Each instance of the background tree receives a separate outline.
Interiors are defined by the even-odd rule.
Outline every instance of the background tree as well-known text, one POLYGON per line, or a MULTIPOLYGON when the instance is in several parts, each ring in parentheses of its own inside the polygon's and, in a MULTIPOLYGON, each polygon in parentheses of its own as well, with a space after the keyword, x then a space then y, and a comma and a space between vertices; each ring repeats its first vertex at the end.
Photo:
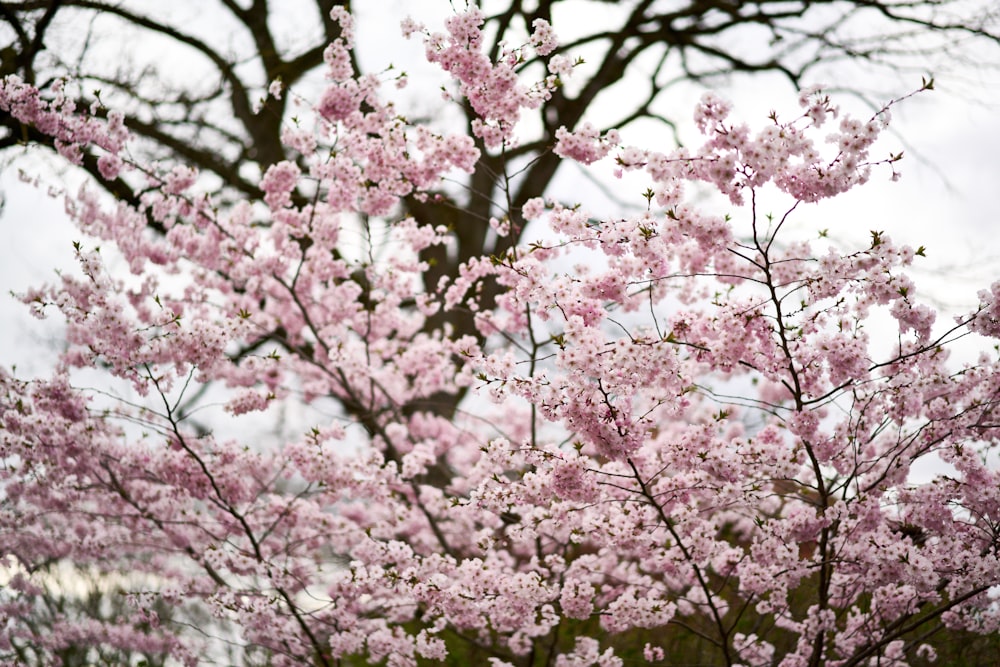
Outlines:
MULTIPOLYGON (((557 84, 572 68, 542 22, 529 14, 512 48, 486 45, 475 12, 452 18, 447 35, 426 34, 429 58, 450 73, 471 133, 437 134, 383 104, 374 78, 357 77, 352 24, 336 10, 326 26, 335 46, 321 50, 331 83, 316 94, 316 124, 271 121, 283 148, 272 163, 254 155, 261 179, 241 164, 250 191, 220 176, 211 198, 184 159, 152 164, 156 143, 127 143, 144 121, 96 106, 106 123, 73 113, 74 86, 5 82, 2 116, 19 136, 51 146, 92 172, 125 206, 110 206, 93 193, 70 200, 81 228, 118 248, 141 283, 122 283, 109 274, 96 248, 77 246, 82 275, 25 297, 39 314, 58 307, 71 323, 62 372, 50 381, 28 382, 3 374, 4 546, 14 578, 4 604, 7 655, 40 663, 79 649, 85 656, 211 658, 230 640, 248 661, 318 662, 436 659, 576 664, 684 656, 725 664, 857 664, 917 659, 934 633, 995 630, 988 591, 997 584, 995 474, 977 455, 992 449, 995 360, 949 369, 942 348, 968 330, 995 337, 995 288, 955 327, 937 331, 902 270, 918 255, 875 231, 867 248, 841 249, 785 241, 796 206, 844 192, 868 178, 868 150, 889 114, 840 124, 830 156, 809 142, 808 131, 834 113, 823 93, 803 93, 804 114, 753 133, 727 120, 725 103, 707 97, 696 118, 709 143, 699 151, 666 154, 619 146, 615 135, 579 123, 599 92, 621 77, 661 18, 645 5, 629 7, 632 32, 594 38, 611 46, 594 75, 576 93, 557 84), (644 171, 651 187, 635 215, 606 219, 539 199, 563 158, 590 163, 611 152, 624 171, 644 171), (200 419, 213 402, 201 388, 225 384, 227 413, 239 416, 280 402, 338 406, 305 434, 271 450, 226 434, 229 422, 200 419), (36 615, 58 596, 39 588, 39 575, 55 561, 140 578, 126 593, 136 617, 109 608, 36 615), (70 383, 68 369, 95 365, 126 380, 155 403, 98 407, 70 383), (683 183, 707 183, 732 199, 734 224, 686 204, 683 183), (900 328, 895 350, 872 350, 865 325, 873 305, 888 310, 900 328), (911 463, 932 453, 947 458, 957 472, 916 488, 906 482, 911 463), (756 199, 770 182, 790 196, 786 214, 770 218, 756 199), (556 260, 570 247, 598 256, 590 272, 565 270, 556 260), (547 222, 557 240, 526 246, 517 242, 528 221, 547 222), (204 608, 220 618, 204 642, 187 631, 204 608), (539 112, 543 138, 513 133, 516 120, 539 112), (469 173, 468 199, 440 189, 457 171, 469 173), (735 401, 712 389, 741 377, 751 385, 735 401), (568 132, 549 122, 549 109, 577 108, 568 132), (368 233, 361 244, 340 240, 349 219, 368 233), (156 269, 186 277, 177 288, 156 269)), ((58 7, 46 5, 31 29, 45 33, 58 7)), ((704 16, 733 19, 733 11, 705 6, 704 16)), ((651 114, 656 95, 624 121, 651 114)), ((275 86, 266 105, 288 97, 275 86)))

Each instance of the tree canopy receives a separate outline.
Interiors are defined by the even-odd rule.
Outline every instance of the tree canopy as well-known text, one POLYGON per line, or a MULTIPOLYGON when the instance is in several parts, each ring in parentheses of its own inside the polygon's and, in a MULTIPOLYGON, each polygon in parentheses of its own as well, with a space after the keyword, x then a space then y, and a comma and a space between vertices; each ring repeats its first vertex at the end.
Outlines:
POLYGON ((8 580, 0 599, 0 656, 29 664, 137 663, 614 665, 627 664, 823 665, 920 664, 939 654, 954 662, 995 635, 1000 617, 992 596, 1000 581, 1000 480, 995 466, 999 282, 979 293, 979 307, 941 325, 906 272, 925 252, 896 242, 869 220, 870 243, 846 248, 816 229, 808 241, 796 228, 799 210, 898 171, 901 153, 872 151, 904 93, 857 119, 839 110, 834 91, 805 86, 813 72, 840 60, 895 72, 996 47, 998 26, 989 4, 926 2, 520 2, 451 9, 443 26, 402 20, 402 31, 447 78, 434 118, 408 110, 403 68, 365 71, 358 40, 393 39, 396 28, 356 20, 340 2, 286 4, 221 0, 216 7, 228 38, 182 9, 84 0, 3 3, 0 15, 11 43, 0 51, 0 148, 53 151, 89 175, 91 186, 65 198, 68 211, 86 238, 73 244, 79 270, 20 296, 36 315, 65 317, 68 339, 53 377, 31 379, 0 370, 0 542, 8 580), (673 117, 663 98, 678 85, 772 73, 802 91, 749 125, 716 93, 704 94, 691 121, 673 117), (606 216, 549 195, 554 177, 567 162, 591 173, 643 182, 619 215, 606 216), (629 145, 619 133, 638 123, 696 127, 704 141, 696 146, 629 145), (292 437, 247 433, 249 415, 300 412, 292 437), (979 336, 984 354, 966 366, 949 361, 949 345, 979 336), (933 456, 943 464, 930 482, 914 482, 911 467, 933 456), (108 36, 125 29, 136 51, 116 59, 108 36), (561 24, 574 8, 608 17, 595 25, 561 24), (177 56, 142 59, 148 41, 170 44, 177 56), (891 348, 872 338, 880 319, 891 321, 891 348), (615 118, 600 121, 596 107, 611 95, 615 118), (79 381, 82 370, 100 375, 103 385, 79 381))

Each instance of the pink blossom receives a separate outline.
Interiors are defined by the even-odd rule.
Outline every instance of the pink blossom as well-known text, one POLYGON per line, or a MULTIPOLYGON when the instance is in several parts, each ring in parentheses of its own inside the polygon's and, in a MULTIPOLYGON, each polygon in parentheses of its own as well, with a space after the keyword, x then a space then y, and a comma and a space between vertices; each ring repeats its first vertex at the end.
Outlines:
POLYGON ((559 54, 553 56, 549 59, 548 66, 548 71, 557 76, 566 77, 570 75, 574 66, 573 60, 565 55, 559 54))
POLYGON ((540 219, 544 214, 545 210, 545 201, 541 198, 533 198, 525 203, 522 207, 522 214, 527 221, 540 219))
MULTIPOLYGON (((948 358, 949 343, 964 330, 1000 337, 1000 282, 980 292, 978 308, 941 328, 907 271, 920 254, 875 230, 861 243, 809 243, 790 231, 802 207, 861 186, 880 165, 867 156, 888 121, 888 107, 867 120, 842 115, 820 89, 802 91, 796 118, 733 123, 730 104, 708 93, 694 114, 704 145, 665 153, 653 145, 621 146, 617 132, 589 125, 556 131, 556 156, 649 180, 628 211, 605 215, 543 193, 472 192, 480 217, 452 215, 467 202, 454 180, 481 169, 500 169, 513 181, 526 160, 505 161, 520 138, 520 114, 544 103, 555 77, 532 83, 519 65, 539 55, 554 76, 570 72, 547 22, 534 21, 528 45, 487 54, 480 9, 455 13, 438 34, 407 20, 404 34, 422 33, 427 57, 453 79, 449 93, 476 113, 469 127, 445 134, 382 97, 380 79, 352 71, 353 19, 339 6, 330 14, 342 32, 325 52, 329 86, 317 95, 317 120, 282 130, 290 158, 267 167, 257 196, 219 202, 190 166, 138 163, 120 113, 101 118, 77 109, 59 82, 43 93, 13 76, 0 81, 0 110, 49 138, 70 164, 94 156, 102 179, 139 179, 138 202, 111 201, 86 188, 63 199, 83 238, 73 248, 77 265, 19 296, 33 314, 66 323, 53 376, 27 379, 0 368, 0 432, 5 631, 0 658, 20 659, 14 641, 39 662, 56 662, 65 651, 122 648, 192 665, 218 648, 215 637, 281 664, 352 661, 406 665, 454 659, 453 647, 482 644, 496 665, 541 658, 561 667, 620 666, 619 643, 688 627, 731 664, 900 663, 935 655, 932 645, 912 646, 899 634, 928 620, 987 635, 998 631, 1000 473, 994 466, 1000 371, 994 350, 962 365, 948 358), (130 611, 112 620, 46 612, 59 585, 83 586, 92 575, 120 587, 130 611), (894 319, 891 345, 874 345, 876 317, 894 319), (920 484, 910 472, 930 460, 947 467, 920 484), (730 199, 724 212, 709 209, 700 197, 708 189, 730 199), (546 233, 522 238, 525 221, 546 233), (616 165, 593 165, 615 150, 616 165)), ((641 652, 646 661, 663 661, 665 648, 650 641, 641 652)))
POLYGON ((346 120, 358 107, 359 99, 356 86, 345 84, 345 85, 328 87, 324 93, 317 107, 318 112, 326 119, 334 122, 346 120))
POLYGON ((281 100, 284 89, 284 86, 280 78, 271 81, 268 87, 268 92, 270 96, 277 100, 281 100))
POLYGON ((533 31, 530 38, 531 43, 538 55, 547 56, 558 47, 558 39, 550 24, 543 19, 534 19, 532 23, 533 31))
POLYGON ((583 124, 578 130, 571 132, 561 127, 556 133, 557 142, 554 152, 561 157, 574 160, 586 165, 590 164, 604 157, 617 146, 620 140, 618 133, 613 130, 609 131, 602 137, 594 126, 588 122, 583 124))
POLYGON ((265 194, 265 200, 272 209, 276 209, 289 206, 291 202, 291 194, 295 187, 301 172, 295 163, 284 161, 268 168, 261 182, 261 187, 265 194))

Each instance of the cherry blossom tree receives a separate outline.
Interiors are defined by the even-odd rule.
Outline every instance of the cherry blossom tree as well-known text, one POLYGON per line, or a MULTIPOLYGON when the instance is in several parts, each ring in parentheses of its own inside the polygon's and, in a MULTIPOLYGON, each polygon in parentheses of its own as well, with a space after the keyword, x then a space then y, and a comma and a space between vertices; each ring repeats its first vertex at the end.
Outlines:
POLYGON ((44 137, 71 164, 92 164, 103 181, 137 184, 118 200, 90 184, 65 200, 83 238, 73 244, 78 270, 21 296, 34 315, 64 318, 68 341, 52 378, 25 378, 0 370, 1 528, 5 583, 0 599, 0 656, 18 663, 361 665, 467 664, 584 666, 692 662, 732 665, 914 665, 933 660, 949 637, 996 633, 1000 619, 1000 473, 995 468, 1000 282, 980 292, 979 307, 951 322, 938 322, 906 271, 925 251, 894 242, 871 221, 870 243, 850 248, 802 230, 801 211, 896 170, 901 155, 872 153, 898 99, 865 120, 847 116, 818 88, 802 90, 796 108, 744 125, 719 96, 707 94, 694 112, 704 145, 686 150, 624 145, 616 132, 584 124, 554 130, 545 161, 571 161, 620 180, 638 212, 598 217, 574 202, 513 196, 528 167, 516 160, 522 118, 553 99, 574 72, 547 20, 536 18, 524 43, 486 50, 483 12, 458 11, 441 30, 405 20, 403 29, 452 80, 448 97, 473 116, 467 131, 448 133, 412 119, 384 88, 395 76, 356 74, 353 19, 334 6, 335 37, 323 53, 327 83, 306 114, 281 126, 282 152, 250 191, 220 206, 193 166, 137 159, 130 124, 114 109, 79 107, 58 81, 45 91, 14 75, 0 83, 0 111, 27 134, 44 137), (497 176, 478 232, 493 241, 466 257, 444 220, 400 211, 443 210, 451 185, 486 163, 497 176), (252 430, 255 415, 297 410, 302 428, 286 438, 252 430), (983 354, 970 364, 949 361, 949 346, 963 336, 982 341, 983 354), (61 602, 90 588, 112 591, 88 613, 61 602), (938 475, 918 482, 911 469, 924 460, 938 460, 938 475), (436 257, 457 256, 460 264, 430 281, 436 257))
MULTIPOLYGON (((591 121, 602 131, 677 128, 693 86, 714 87, 740 78, 785 83, 790 94, 816 81, 831 82, 867 100, 875 110, 888 97, 907 92, 920 74, 950 72, 952 88, 974 68, 972 95, 982 89, 981 73, 995 74, 1000 36, 1000 17, 992 0, 756 0, 749 2, 690 0, 490 0, 484 3, 483 50, 495 60, 506 45, 522 43, 536 20, 563 24, 567 39, 552 54, 585 61, 569 86, 557 87, 533 109, 527 109, 518 144, 507 146, 503 156, 483 150, 473 172, 458 176, 466 185, 440 198, 404 198, 399 211, 425 225, 450 227, 449 252, 440 244, 424 249, 424 288, 434 289, 442 277, 456 278, 463 264, 479 255, 502 254, 518 241, 524 225, 514 224, 508 236, 493 235, 484 222, 498 214, 494 202, 508 197, 515 212, 531 199, 547 195, 563 161, 550 151, 557 130, 591 121), (525 171, 516 179, 503 180, 505 160, 523 163, 525 171)), ((95 103, 122 112, 134 139, 130 153, 144 161, 178 162, 198 169, 221 208, 245 198, 261 198, 260 176, 272 165, 298 156, 280 137, 297 112, 297 95, 316 102, 325 46, 339 36, 340 26, 329 14, 346 0, 286 0, 282 2, 206 0, 153 3, 134 0, 7 0, 0 9, 0 59, 0 73, 15 73, 51 100, 55 81, 68 81, 63 92, 82 109, 95 103), (265 95, 269 84, 282 87, 283 95, 265 95)), ((82 147, 81 167, 117 198, 137 206, 146 183, 108 175, 98 167, 99 155, 82 147)), ((399 2, 358 2, 356 9, 368 17, 366 42, 378 43, 386 31, 385 13, 415 10, 422 4, 452 5, 441 0, 399 2)), ((8 117, 0 117, 0 150, 27 142, 52 146, 53 139, 8 117)), ((444 311, 426 321, 428 333, 447 323, 460 335, 479 335, 472 318, 444 311)), ((474 106, 451 107, 448 122, 472 125, 478 117, 474 106)), ((356 76, 387 66, 383 61, 368 63, 351 51, 351 66, 356 76)), ((495 282, 487 280, 480 290, 482 308, 493 308, 495 282)), ((462 395, 444 394, 435 398, 443 411, 454 410, 462 395)), ((410 114, 437 114, 441 110, 425 103, 410 114)), ((157 233, 165 230, 150 215, 146 223, 157 233)), ((397 61, 394 75, 414 68, 397 61)))

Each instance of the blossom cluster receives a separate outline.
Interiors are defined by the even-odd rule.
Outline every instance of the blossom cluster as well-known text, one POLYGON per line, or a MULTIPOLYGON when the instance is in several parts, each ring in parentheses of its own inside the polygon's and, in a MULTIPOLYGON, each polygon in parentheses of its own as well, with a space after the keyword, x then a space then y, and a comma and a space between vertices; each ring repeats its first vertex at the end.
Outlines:
POLYGON ((0 658, 53 662, 62 651, 129 650, 195 664, 218 650, 211 637, 280 665, 333 664, 355 659, 398 666, 467 659, 500 666, 530 664, 543 652, 558 667, 664 664, 694 641, 728 665, 907 664, 935 649, 909 640, 931 618, 957 630, 992 633, 1000 627, 1000 610, 990 595, 1000 583, 1000 473, 994 467, 998 358, 986 355, 960 368, 948 361, 947 344, 967 332, 1000 338, 999 284, 980 293, 981 307, 942 330, 906 271, 922 254, 877 231, 859 248, 789 235, 799 208, 864 184, 875 166, 868 155, 888 120, 888 107, 867 121, 846 117, 817 88, 802 92, 800 116, 752 131, 719 96, 706 95, 694 115, 706 143, 690 151, 621 146, 618 134, 585 124, 553 134, 555 154, 601 170, 604 157, 650 181, 642 212, 601 218, 580 205, 538 196, 479 223, 511 241, 499 253, 473 255, 453 275, 437 276, 431 258, 469 231, 406 216, 413 203, 442 202, 448 178, 480 168, 481 150, 515 145, 519 113, 538 105, 568 68, 548 22, 535 20, 526 45, 491 58, 482 50, 484 14, 475 7, 450 18, 441 34, 404 21, 404 34, 424 34, 427 58, 455 78, 459 98, 479 115, 470 134, 443 135, 408 120, 380 96, 380 80, 351 72, 352 18, 337 8, 342 35, 326 50, 327 86, 314 102, 315 126, 286 128, 288 158, 265 169, 257 199, 219 208, 188 166, 133 164, 120 115, 79 113, 56 87, 52 99, 13 77, 0 81, 0 110, 47 137, 74 164, 96 149, 104 176, 141 182, 138 204, 110 201, 87 188, 67 199, 67 209, 88 239, 75 245, 78 270, 21 296, 34 313, 66 320, 66 343, 53 378, 26 380, 0 368, 0 526, 7 583, 0 595, 0 658), (46 576, 53 562, 104 577, 130 575, 122 589, 133 611, 101 620, 54 607, 46 576), (729 199, 724 212, 703 205, 687 191, 705 183, 729 199), (917 485, 910 471, 933 456, 950 471, 917 485), (894 321, 891 350, 871 342, 878 315, 894 321), (769 183, 792 201, 782 216, 764 212, 769 183), (548 57, 547 78, 531 84, 521 63, 548 57), (244 426, 261 416, 296 423, 293 431, 244 426), (511 218, 547 229, 525 244, 511 218), (124 259, 127 275, 106 259, 110 247, 124 259))
MULTIPOLYGON (((406 36, 419 32, 425 32, 425 49, 427 61, 437 64, 459 84, 460 95, 472 108, 478 117, 473 123, 472 132, 489 148, 496 148, 502 145, 513 146, 516 128, 522 109, 536 109, 549 95, 556 83, 553 77, 529 86, 523 84, 518 74, 518 68, 528 56, 525 48, 506 50, 493 62, 483 50, 482 27, 486 17, 482 11, 474 7, 468 11, 455 15, 446 21, 447 33, 425 31, 423 27, 411 21, 404 21, 403 29, 406 36)), ((557 48, 557 40, 550 24, 542 18, 533 21, 530 45, 537 56, 548 56, 557 48)))

